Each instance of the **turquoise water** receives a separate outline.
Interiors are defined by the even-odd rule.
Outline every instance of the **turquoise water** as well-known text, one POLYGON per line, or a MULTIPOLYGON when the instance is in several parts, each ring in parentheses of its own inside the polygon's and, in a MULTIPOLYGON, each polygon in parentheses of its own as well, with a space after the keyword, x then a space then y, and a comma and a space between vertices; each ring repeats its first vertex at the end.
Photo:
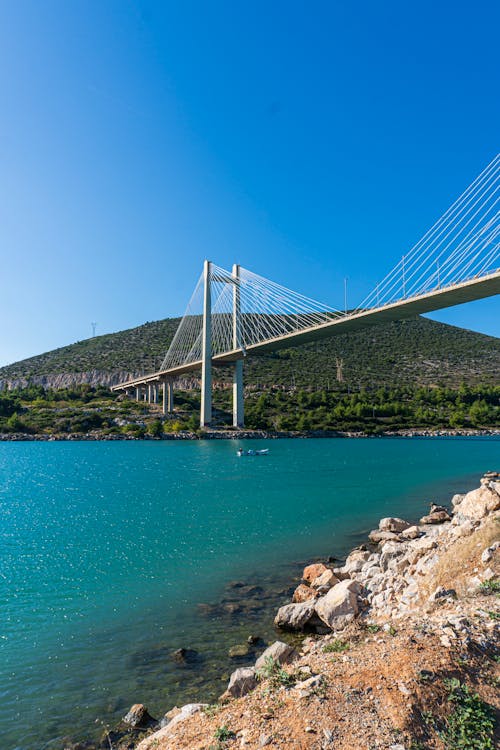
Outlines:
POLYGON ((331 439, 252 441, 246 446, 271 448, 268 457, 236 458, 237 443, 229 441, 167 442, 0 443, 0 732, 1 748, 29 750, 61 747, 62 736, 88 737, 101 733, 103 724, 115 722, 133 702, 144 702, 157 717, 176 703, 199 697, 214 698, 224 690, 224 680, 235 665, 227 656, 228 646, 244 641, 250 633, 272 638, 273 609, 287 598, 302 562, 317 556, 341 556, 385 515, 399 515, 413 520, 425 511, 430 500, 449 500, 451 493, 472 488, 483 471, 499 467, 500 441, 486 438, 444 439, 331 439), (194 649, 198 656, 186 664, 175 663, 170 653, 179 646, 194 649), (246 589, 226 587, 234 579, 261 586, 253 600, 246 589), (198 603, 215 605, 199 609, 198 603))

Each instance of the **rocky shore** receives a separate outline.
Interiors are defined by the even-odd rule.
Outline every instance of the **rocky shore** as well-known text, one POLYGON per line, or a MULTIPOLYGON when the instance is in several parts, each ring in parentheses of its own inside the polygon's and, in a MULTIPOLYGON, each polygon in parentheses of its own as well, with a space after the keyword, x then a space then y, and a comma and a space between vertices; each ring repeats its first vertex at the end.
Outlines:
POLYGON ((415 438, 428 437, 500 437, 500 429, 419 429, 393 430, 375 434, 363 432, 326 430, 292 431, 274 431, 233 429, 206 429, 200 432, 188 431, 180 431, 176 433, 165 433, 160 437, 146 435, 140 437, 123 433, 111 434, 102 433, 98 430, 86 433, 31 434, 27 433, 0 433, 0 441, 12 442, 23 441, 40 441, 44 442, 65 441, 90 441, 159 440, 231 440, 254 439, 309 438, 350 438, 399 437, 415 438))
MULTIPOLYGON (((499 675, 500 473, 490 472, 484 475, 477 490, 453 497, 449 508, 433 505, 417 524, 400 518, 383 518, 364 544, 353 550, 340 567, 327 561, 307 565, 290 602, 280 607, 274 619, 278 638, 261 653, 254 664, 236 668, 216 705, 200 702, 169 709, 161 719, 153 718, 142 704, 133 705, 117 729, 106 733, 97 747, 118 750, 221 750, 233 748, 287 748, 325 750, 425 750, 494 749, 499 738, 499 675)), ((97 746, 80 743, 66 747, 76 750, 97 746)))

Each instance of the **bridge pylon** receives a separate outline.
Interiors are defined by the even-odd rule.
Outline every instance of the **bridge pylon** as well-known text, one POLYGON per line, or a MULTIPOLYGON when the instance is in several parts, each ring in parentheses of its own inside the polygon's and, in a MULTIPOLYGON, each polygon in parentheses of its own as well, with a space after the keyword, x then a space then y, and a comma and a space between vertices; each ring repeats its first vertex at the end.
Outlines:
POLYGON ((203 273, 203 316, 202 339, 202 371, 201 394, 200 425, 202 428, 210 426, 212 421, 212 353, 211 340, 212 336, 211 313, 211 262, 205 259, 203 273))
MULTIPOLYGON (((234 362, 233 379, 233 427, 244 427, 244 404, 243 381, 243 357, 234 362)), ((233 285, 233 350, 241 348, 241 306, 240 283, 240 265, 234 264, 232 269, 233 285)))

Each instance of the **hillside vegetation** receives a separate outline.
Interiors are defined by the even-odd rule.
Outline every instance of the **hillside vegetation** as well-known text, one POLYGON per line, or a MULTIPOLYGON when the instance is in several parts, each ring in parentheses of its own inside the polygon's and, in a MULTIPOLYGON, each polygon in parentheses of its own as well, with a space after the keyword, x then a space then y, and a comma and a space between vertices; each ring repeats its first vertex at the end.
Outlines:
MULTIPOLYGON (((500 340, 419 317, 330 338, 321 342, 245 359, 245 424, 249 429, 287 431, 361 431, 372 434, 408 429, 491 429, 500 426, 500 340)), ((0 434, 7 438, 20 434, 50 436, 160 437, 166 433, 198 430, 200 397, 197 372, 176 382, 174 415, 163 416, 160 406, 132 400, 121 394, 111 393, 107 386, 130 376, 158 369, 179 321, 172 319, 147 324, 131 330, 90 339, 0 369, 0 434)), ((231 368, 215 368, 214 425, 220 428, 231 424, 231 368)))
MULTIPOLYGON (((286 349, 257 357, 248 357, 245 363, 245 384, 248 389, 264 390, 278 386, 287 389, 302 388, 308 390, 333 389, 341 376, 343 385, 358 390, 363 387, 441 386, 456 387, 460 385, 495 384, 500 370, 500 339, 432 321, 421 317, 385 324, 352 333, 334 336, 317 343, 286 349)), ((76 384, 109 385, 131 374, 143 374, 158 368, 177 328, 180 319, 167 319, 156 322, 150 322, 135 328, 86 340, 0 368, 0 386, 22 386, 30 383, 58 387, 70 387, 76 384)), ((222 384, 229 382, 230 374, 226 368, 214 370, 214 377, 222 384)))

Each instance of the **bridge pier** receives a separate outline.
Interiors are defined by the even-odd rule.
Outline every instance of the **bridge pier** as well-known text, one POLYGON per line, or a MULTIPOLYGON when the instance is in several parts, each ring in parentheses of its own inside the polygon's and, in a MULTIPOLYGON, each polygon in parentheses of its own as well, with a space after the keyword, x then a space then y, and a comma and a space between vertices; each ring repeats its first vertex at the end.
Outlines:
POLYGON ((140 387, 136 387, 135 392, 136 390, 136 401, 140 401, 141 390, 140 387))
POLYGON ((244 405, 243 382, 243 359, 235 361, 233 375, 233 427, 244 427, 244 405))
POLYGON ((200 426, 203 428, 211 425, 212 417, 212 363, 211 340, 211 290, 210 269, 211 265, 210 261, 205 260, 204 265, 204 291, 203 314, 202 347, 202 374, 201 393, 200 426))
POLYGON ((170 378, 169 380, 163 380, 163 399, 162 406, 163 414, 172 413, 173 411, 174 401, 173 382, 170 378))

